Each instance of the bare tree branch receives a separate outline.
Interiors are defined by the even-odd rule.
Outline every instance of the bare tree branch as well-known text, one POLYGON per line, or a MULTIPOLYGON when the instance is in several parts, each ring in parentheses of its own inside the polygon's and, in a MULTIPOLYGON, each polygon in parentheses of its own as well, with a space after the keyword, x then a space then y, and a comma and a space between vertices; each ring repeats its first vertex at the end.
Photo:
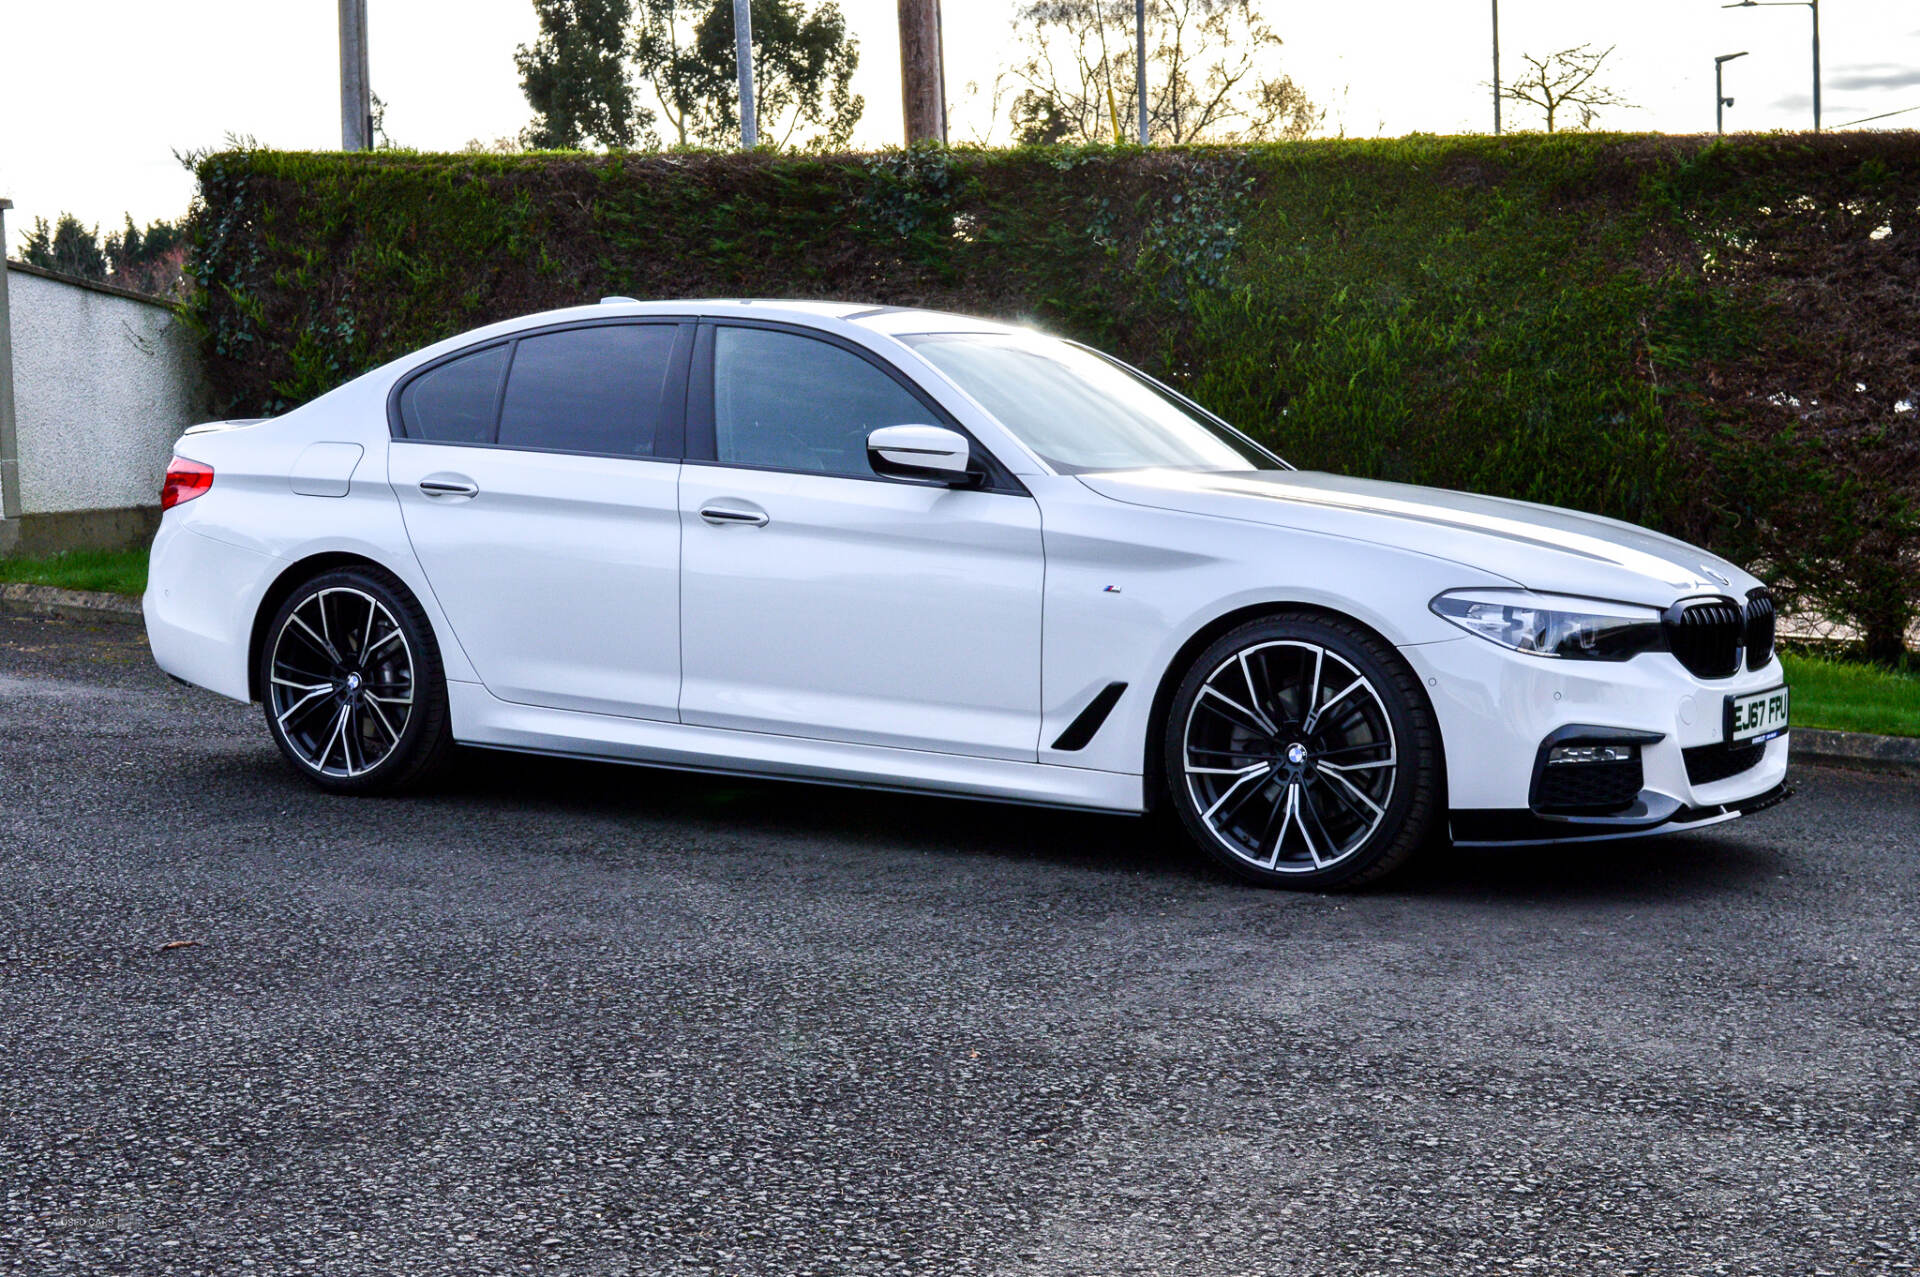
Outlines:
MULTIPOLYGON (((1306 136, 1322 116, 1298 86, 1275 68, 1282 41, 1260 15, 1259 0, 1148 0, 1148 128, 1152 141, 1178 144, 1198 140, 1245 141, 1306 136)), ((1108 26, 1130 34, 1134 20, 1134 0, 1029 0, 1018 12, 1026 28, 1026 59, 1011 70, 1021 89, 1012 106, 1017 135, 1024 141, 1101 140, 1112 136, 1115 118, 1132 119, 1138 111, 1139 79, 1132 40, 1109 40, 1108 26)))
POLYGON ((1522 54, 1528 70, 1501 89, 1501 97, 1540 109, 1544 114, 1546 132, 1555 133, 1559 114, 1571 106, 1579 110, 1579 128, 1589 127, 1602 107, 1638 108, 1611 88, 1594 82, 1604 62, 1614 50, 1614 45, 1596 53, 1586 44, 1540 57, 1522 54))

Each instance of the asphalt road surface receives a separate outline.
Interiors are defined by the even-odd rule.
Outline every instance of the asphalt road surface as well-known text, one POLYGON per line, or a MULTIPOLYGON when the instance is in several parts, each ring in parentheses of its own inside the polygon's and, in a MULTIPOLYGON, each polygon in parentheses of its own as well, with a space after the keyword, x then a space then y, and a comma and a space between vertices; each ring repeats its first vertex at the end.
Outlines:
POLYGON ((480 754, 426 797, 335 799, 306 788, 272 750, 256 710, 167 682, 133 630, 0 617, 0 1273, 1303 1273, 1880 1274, 1920 1264, 1920 784, 1802 768, 1794 802, 1723 829, 1623 847, 1438 855, 1383 890, 1353 897, 1266 893, 1227 882, 1135 821, 480 754))

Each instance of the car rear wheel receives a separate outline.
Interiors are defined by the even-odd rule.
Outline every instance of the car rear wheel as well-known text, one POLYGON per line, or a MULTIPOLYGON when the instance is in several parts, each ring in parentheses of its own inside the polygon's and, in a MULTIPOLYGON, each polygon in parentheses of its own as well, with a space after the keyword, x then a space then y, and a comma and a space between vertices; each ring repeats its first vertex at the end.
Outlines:
POLYGON ((261 653, 260 683, 270 734, 294 767, 320 787, 342 793, 387 793, 420 781, 443 761, 452 748, 443 671, 429 623, 415 599, 396 578, 378 569, 349 568, 326 572, 299 586, 284 600, 271 622, 261 653))
POLYGON ((1415 677, 1391 646, 1355 623, 1316 614, 1264 618, 1236 628, 1208 646, 1185 675, 1173 699, 1164 734, 1166 776, 1184 828, 1201 849, 1235 874, 1264 885, 1312 889, 1359 886, 1376 881, 1405 862, 1432 834, 1443 800, 1440 744, 1429 706, 1415 677))

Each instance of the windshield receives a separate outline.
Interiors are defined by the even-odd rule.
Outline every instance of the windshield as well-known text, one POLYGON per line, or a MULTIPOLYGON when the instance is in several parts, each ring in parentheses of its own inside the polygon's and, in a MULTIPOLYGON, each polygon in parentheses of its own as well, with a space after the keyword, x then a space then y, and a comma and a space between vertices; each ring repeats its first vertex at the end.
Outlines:
POLYGON ((1279 464, 1253 445, 1201 416, 1123 365, 1066 342, 1029 333, 948 333, 901 337, 1059 473, 1148 468, 1219 470, 1273 469, 1279 464))

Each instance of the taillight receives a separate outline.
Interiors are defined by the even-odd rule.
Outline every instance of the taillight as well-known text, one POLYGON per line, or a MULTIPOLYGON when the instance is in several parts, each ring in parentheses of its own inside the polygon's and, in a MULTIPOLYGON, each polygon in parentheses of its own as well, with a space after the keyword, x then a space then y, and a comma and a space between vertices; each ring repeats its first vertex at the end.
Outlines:
POLYGON ((169 462, 161 492, 161 508, 162 512, 203 495, 211 487, 214 477, 214 469, 204 463, 176 456, 169 462))

